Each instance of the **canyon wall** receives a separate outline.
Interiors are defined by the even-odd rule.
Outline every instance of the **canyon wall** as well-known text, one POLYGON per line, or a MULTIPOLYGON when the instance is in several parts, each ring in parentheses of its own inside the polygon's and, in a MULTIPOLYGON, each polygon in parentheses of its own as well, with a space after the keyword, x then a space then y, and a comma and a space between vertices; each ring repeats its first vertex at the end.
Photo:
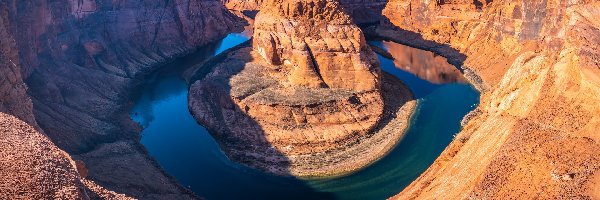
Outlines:
POLYGON ((87 0, 58 2, 48 1, 8 3, 10 21, 14 23, 13 29, 22 67, 21 72, 29 87, 34 106, 35 117, 43 130, 62 148, 71 153, 85 152, 94 148, 95 144, 102 141, 113 141, 119 138, 137 138, 137 128, 129 119, 127 109, 130 92, 142 75, 151 71, 157 66, 177 56, 183 55, 224 36, 237 27, 236 17, 229 13, 216 1, 102 1, 87 0))
POLYGON ((120 1, 96 0, 61 1, 4 1, 0 2, 2 13, 0 40, 2 49, 0 75, 0 111, 16 116, 41 131, 59 147, 86 165, 88 178, 109 189, 138 198, 194 198, 192 194, 163 173, 156 163, 148 156, 138 140, 140 127, 129 118, 129 108, 134 90, 146 74, 153 72, 158 67, 175 58, 189 53, 221 38, 235 30, 242 30, 241 21, 225 9, 219 1, 176 0, 172 1, 138 1, 134 0, 120 1))
POLYGON ((413 46, 428 49, 445 56, 464 71, 468 79, 482 91, 481 103, 456 138, 427 171, 395 198, 400 199, 427 198, 448 198, 453 199, 476 198, 540 198, 547 199, 600 198, 600 135, 597 130, 600 126, 600 51, 600 25, 596 20, 600 15, 600 3, 593 1, 560 1, 556 0, 534 1, 448 1, 392 0, 383 11, 388 20, 374 31, 375 35, 413 46))
POLYGON ((8 113, 15 116, 31 125, 37 127, 33 114, 33 110, 31 100, 27 94, 27 87, 23 80, 21 73, 20 61, 16 42, 11 33, 11 22, 8 17, 8 7, 4 5, 0 4, 0 112, 8 113))
MULTIPOLYGON (((385 6, 388 0, 340 0, 339 2, 341 6, 351 17, 355 23, 360 25, 365 24, 371 24, 379 22, 381 19, 381 11, 385 6)), ((260 10, 261 6, 266 0, 221 0, 228 9, 239 11, 256 11, 260 10)))

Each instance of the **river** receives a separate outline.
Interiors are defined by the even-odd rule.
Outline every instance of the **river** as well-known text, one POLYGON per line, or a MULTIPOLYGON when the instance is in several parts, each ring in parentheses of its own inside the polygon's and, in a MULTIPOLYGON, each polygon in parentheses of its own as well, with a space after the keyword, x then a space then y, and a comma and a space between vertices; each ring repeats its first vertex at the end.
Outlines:
MULTIPOLYGON (((188 110, 188 86, 181 76, 181 70, 162 70, 153 75, 143 86, 131 112, 132 119, 143 126, 141 142, 167 173, 174 177, 184 186, 189 188, 199 196, 208 199, 348 199, 384 199, 398 193, 429 167, 460 130, 460 120, 479 103, 479 94, 473 87, 454 75, 451 69, 438 70, 449 65, 429 61, 442 58, 429 52, 415 49, 391 42, 370 40, 370 44, 385 49, 392 54, 397 61, 378 55, 383 70, 401 79, 413 92, 418 101, 416 110, 412 118, 407 132, 396 147, 386 156, 366 168, 347 176, 328 179, 308 180, 272 176, 229 161, 206 129, 197 123, 188 110), (410 62, 399 62, 410 59, 410 62)), ((202 54, 191 55, 173 64, 175 69, 183 69, 211 55, 216 55, 247 40, 245 34, 231 34, 202 54)))

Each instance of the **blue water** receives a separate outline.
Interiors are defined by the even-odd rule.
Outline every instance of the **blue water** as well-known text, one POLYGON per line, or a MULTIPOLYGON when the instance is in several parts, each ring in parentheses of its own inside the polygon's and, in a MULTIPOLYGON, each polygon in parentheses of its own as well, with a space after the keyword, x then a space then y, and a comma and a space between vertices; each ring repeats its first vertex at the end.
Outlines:
MULTIPOLYGON (((438 156, 460 130, 460 121, 464 115, 473 109, 479 103, 479 93, 469 85, 460 83, 442 84, 433 84, 395 67, 392 60, 379 56, 383 70, 398 77, 408 85, 418 99, 418 105, 407 133, 395 148, 386 156, 369 167, 348 176, 331 179, 313 180, 299 180, 292 178, 275 177, 234 163, 228 160, 207 130, 197 123, 188 110, 187 97, 188 87, 181 77, 178 70, 168 70, 155 74, 144 86, 131 113, 132 118, 144 127, 141 142, 148 151, 171 176, 203 198, 209 199, 383 199, 398 193, 420 175, 438 156)), ((238 34, 231 34, 215 47, 209 55, 199 54, 203 56, 216 55, 247 40, 245 36, 238 34)), ((189 61, 177 62, 183 69, 204 59, 197 56, 189 61)), ((371 44, 385 48, 380 41, 372 41, 371 44)))

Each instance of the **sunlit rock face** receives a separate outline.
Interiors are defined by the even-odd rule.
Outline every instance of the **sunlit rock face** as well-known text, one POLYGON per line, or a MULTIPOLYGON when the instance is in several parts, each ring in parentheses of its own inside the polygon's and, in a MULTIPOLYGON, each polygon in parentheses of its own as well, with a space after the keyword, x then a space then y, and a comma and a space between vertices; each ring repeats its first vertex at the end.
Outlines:
POLYGON ((379 81, 380 71, 378 63, 374 54, 370 49, 360 29, 354 25, 347 14, 342 11, 337 1, 267 1, 256 18, 253 47, 269 64, 278 65, 290 65, 292 69, 289 79, 292 84, 314 88, 324 87, 331 88, 340 88, 361 91, 375 90, 379 88, 379 81))
POLYGON ((482 90, 481 103, 452 143, 426 172, 395 198, 402 199, 424 198, 481 199, 539 198, 550 199, 598 199, 598 175, 600 171, 599 144, 600 110, 597 106, 600 102, 600 52, 597 46, 600 41, 600 24, 595 20, 600 16, 600 2, 580 0, 570 1, 497 0, 491 1, 452 1, 394 0, 389 2, 384 12, 390 27, 377 29, 377 34, 400 42, 435 51, 445 56, 469 73, 468 79, 482 90))
POLYGON ((392 76, 383 79, 377 58, 368 45, 361 31, 339 5, 339 1, 323 0, 270 0, 263 3, 254 23, 255 27, 252 43, 223 54, 204 66, 212 70, 197 76, 202 78, 194 82, 190 88, 190 108, 195 118, 209 129, 226 153, 233 160, 272 173, 281 175, 308 176, 339 175, 362 168, 381 156, 392 147, 403 132, 401 127, 405 126, 415 103, 406 103, 413 98, 409 90, 392 76), (388 83, 389 101, 385 102, 382 94, 384 82, 388 83), (384 115, 384 108, 389 104, 390 115, 384 115), (393 119, 398 123, 380 123, 384 118, 389 121, 393 119), (383 128, 389 124, 395 128, 383 128))

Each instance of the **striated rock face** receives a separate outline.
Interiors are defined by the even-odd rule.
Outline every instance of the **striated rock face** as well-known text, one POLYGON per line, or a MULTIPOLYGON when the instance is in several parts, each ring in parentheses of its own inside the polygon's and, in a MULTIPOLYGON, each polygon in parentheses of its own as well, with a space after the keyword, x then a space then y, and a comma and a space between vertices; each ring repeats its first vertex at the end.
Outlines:
POLYGON ((369 47, 360 29, 352 23, 349 16, 342 11, 337 1, 310 1, 298 0, 296 1, 268 1, 256 18, 253 42, 253 47, 269 64, 278 65, 292 65, 289 80, 292 84, 314 88, 324 87, 331 88, 340 88, 359 91, 375 90, 379 88, 379 77, 380 71, 377 59, 369 47))
POLYGON ((374 32, 378 35, 401 42, 435 51, 462 65, 470 80, 483 91, 477 114, 465 126, 452 143, 427 171, 395 198, 445 198, 456 199, 467 198, 486 199, 533 198, 556 199, 598 199, 598 175, 600 171, 600 135, 597 130, 600 126, 599 109, 600 97, 600 52, 597 46, 600 42, 600 25, 596 19, 600 16, 600 3, 592 1, 495 1, 481 5, 471 2, 447 2, 443 4, 428 4, 424 1, 395 0, 390 2, 384 12, 391 23, 387 23, 374 32))
POLYGON ((78 173, 75 163, 68 154, 58 148, 44 135, 38 132, 31 126, 13 116, 4 113, 0 113, 0 177, 3 177, 0 181, 0 199, 132 199, 122 195, 104 189, 93 182, 85 179, 78 173))
POLYGON ((274 0, 265 3, 256 18, 252 48, 248 45, 227 52, 205 64, 205 74, 196 74, 199 79, 190 86, 190 109, 197 120, 209 128, 228 156, 233 160, 262 170, 281 175, 308 176, 339 175, 362 168, 377 159, 391 149, 403 132, 415 104, 409 90, 392 76, 382 80, 378 61, 366 42, 362 33, 339 6, 338 2, 325 0, 274 0), (397 98, 385 98, 392 95, 397 98), (382 96, 382 91, 389 92, 382 96))
POLYGON ((203 1, 187 0, 163 1, 158 0, 142 1, 134 0, 122 1, 89 0, 69 1, 4 1, 0 2, 2 16, 0 32, 1 51, 0 62, 0 111, 8 112, 34 126, 38 124, 41 129, 57 146, 85 162, 89 178, 112 190, 139 198, 194 198, 189 192, 163 173, 152 159, 148 157, 138 142, 139 127, 129 117, 130 98, 135 88, 144 76, 166 62, 202 47, 223 37, 231 31, 241 29, 239 19, 230 13, 216 0, 203 1), (113 153, 114 148, 104 148, 107 146, 127 146, 127 151, 113 153))

